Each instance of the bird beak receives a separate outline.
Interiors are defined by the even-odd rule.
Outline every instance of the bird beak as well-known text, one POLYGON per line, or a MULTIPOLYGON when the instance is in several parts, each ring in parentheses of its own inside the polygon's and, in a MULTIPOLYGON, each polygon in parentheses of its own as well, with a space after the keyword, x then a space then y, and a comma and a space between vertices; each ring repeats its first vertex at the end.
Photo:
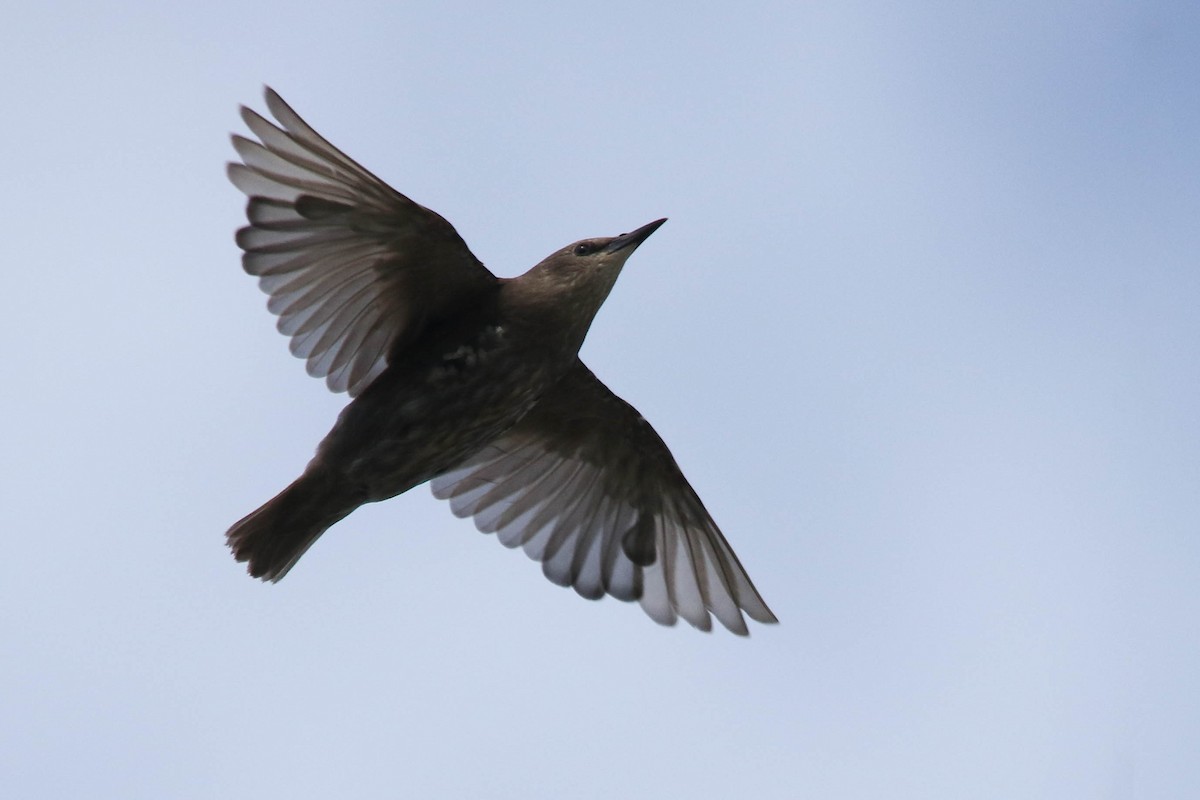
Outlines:
POLYGON ((631 232, 621 234, 613 239, 605 248, 610 254, 621 250, 636 248, 667 220, 663 218, 645 225, 631 232))

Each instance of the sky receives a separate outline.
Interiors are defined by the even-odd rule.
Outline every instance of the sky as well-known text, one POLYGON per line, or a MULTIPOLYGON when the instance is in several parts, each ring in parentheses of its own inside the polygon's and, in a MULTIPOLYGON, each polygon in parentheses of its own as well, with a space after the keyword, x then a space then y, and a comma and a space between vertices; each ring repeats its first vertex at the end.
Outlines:
POLYGON ((1200 6, 1190 2, 1048 2, 880 3, 39 3, 0 12, 0 142, 6 155, 0 210, 7 376, 1 397, 0 782, 12 798, 354 797, 1162 798, 1200 795, 1200 207, 1200 6), (543 580, 536 565, 457 519, 424 488, 360 510, 331 530, 277 586, 251 580, 224 547, 224 530, 297 476, 344 404, 291 357, 233 240, 245 200, 224 178, 239 103, 263 110, 262 85, 271 85, 325 136, 405 194, 444 215, 494 273, 515 276, 563 244, 670 219, 631 259, 583 345, 584 362, 655 425, 781 622, 739 636, 657 626, 631 604, 586 601, 543 580))

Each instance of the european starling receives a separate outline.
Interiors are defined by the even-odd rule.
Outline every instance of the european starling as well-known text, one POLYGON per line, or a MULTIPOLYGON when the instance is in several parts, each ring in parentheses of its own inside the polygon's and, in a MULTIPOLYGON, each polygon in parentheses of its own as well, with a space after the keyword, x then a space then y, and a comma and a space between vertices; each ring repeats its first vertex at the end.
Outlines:
POLYGON ((236 232, 245 271, 256 277, 295 355, 306 359, 308 372, 352 398, 298 480, 228 530, 228 544, 253 577, 279 581, 323 532, 361 505, 393 497, 427 481, 458 517, 473 516, 478 529, 540 561, 548 579, 594 600, 606 595, 639 603, 653 620, 670 626, 680 616, 698 629, 711 629, 710 613, 735 634, 748 633, 742 612, 765 624, 776 621, 658 434, 636 410, 609 391, 577 357, 591 323, 630 254, 666 220, 614 237, 586 239, 561 248, 518 278, 496 278, 474 255, 446 219, 397 192, 325 140, 268 87, 265 101, 277 124, 242 106, 241 117, 260 142, 233 135, 233 144, 243 162, 229 164, 228 177, 248 198, 248 225, 236 232))

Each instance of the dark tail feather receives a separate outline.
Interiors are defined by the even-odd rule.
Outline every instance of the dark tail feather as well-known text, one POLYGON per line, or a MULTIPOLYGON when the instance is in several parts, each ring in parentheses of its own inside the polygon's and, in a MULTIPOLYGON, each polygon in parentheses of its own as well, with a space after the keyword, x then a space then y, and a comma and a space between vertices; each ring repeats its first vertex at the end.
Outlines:
POLYGON ((227 533, 227 542, 238 562, 248 562, 248 571, 251 576, 273 581, 281 579, 325 530, 349 514, 364 501, 327 469, 316 467, 309 470, 273 499, 232 526, 227 533))

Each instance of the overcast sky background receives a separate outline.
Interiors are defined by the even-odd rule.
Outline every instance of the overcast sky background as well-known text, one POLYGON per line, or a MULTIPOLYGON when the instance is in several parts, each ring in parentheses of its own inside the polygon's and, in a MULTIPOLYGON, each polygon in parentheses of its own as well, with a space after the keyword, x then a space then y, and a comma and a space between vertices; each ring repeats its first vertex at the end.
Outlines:
POLYGON ((3 328, 8 374, 1 397, 0 783, 10 798, 478 797, 1177 798, 1200 795, 1200 5, 1134 2, 429 4, 385 3, 26 4, 0 12, 3 328), (655 424, 782 622, 745 638, 657 627, 633 605, 584 601, 544 580, 536 565, 457 519, 425 489, 357 512, 320 541, 280 585, 251 581, 223 546, 224 530, 296 477, 344 404, 291 357, 233 243, 245 201, 223 176, 240 102, 262 110, 261 84, 270 83, 316 128, 395 187, 446 216, 497 275, 516 275, 564 243, 671 218, 629 262, 582 352, 593 371, 655 424))

